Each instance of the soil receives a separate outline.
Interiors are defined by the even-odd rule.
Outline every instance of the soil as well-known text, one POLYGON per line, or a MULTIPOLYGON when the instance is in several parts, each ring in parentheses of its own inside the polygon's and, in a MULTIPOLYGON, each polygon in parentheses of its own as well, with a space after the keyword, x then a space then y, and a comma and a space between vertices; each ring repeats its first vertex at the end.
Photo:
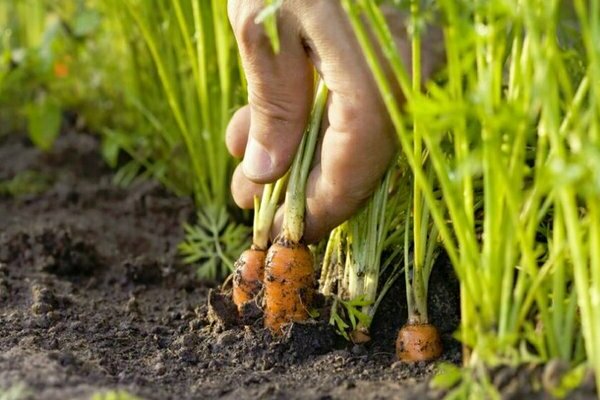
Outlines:
MULTIPOLYGON (((407 318, 401 278, 383 302, 372 326, 372 341, 366 345, 348 345, 324 323, 295 324, 288 328, 283 338, 274 338, 260 326, 245 327, 232 318, 231 305, 216 288, 216 283, 198 280, 193 267, 182 265, 175 249, 182 238, 181 224, 194 215, 191 200, 173 197, 153 181, 139 181, 126 188, 114 186, 111 172, 100 159, 98 139, 85 133, 65 132, 50 153, 39 153, 23 135, 0 137, 0 183, 27 171, 43 176, 44 185, 33 193, 0 196, 0 390, 19 386, 24 399, 88 399, 95 392, 121 388, 146 399, 226 398, 325 399, 439 398, 445 393, 432 389, 427 382, 437 366, 428 363, 404 364, 396 361, 393 348, 397 332, 407 318)), ((459 322, 458 284, 446 259, 442 256, 434 270, 430 287, 430 318, 440 329, 445 350, 443 361, 460 363, 460 345, 451 337, 459 322)))

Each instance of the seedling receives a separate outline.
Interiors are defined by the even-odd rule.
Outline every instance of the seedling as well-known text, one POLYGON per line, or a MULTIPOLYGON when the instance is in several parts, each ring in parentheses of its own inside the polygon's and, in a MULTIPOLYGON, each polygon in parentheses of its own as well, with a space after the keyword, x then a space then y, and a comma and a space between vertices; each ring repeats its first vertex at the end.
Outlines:
POLYGON ((333 302, 330 323, 335 326, 340 334, 356 343, 365 343, 371 339, 370 327, 374 316, 381 301, 402 270, 402 263, 398 263, 401 246, 393 246, 403 238, 402 232, 405 228, 403 218, 409 197, 405 195, 406 175, 400 176, 396 174, 395 168, 391 168, 366 206, 356 215, 331 233, 326 249, 319 288, 324 295, 333 296, 333 302), (385 283, 380 287, 379 282, 387 272, 385 283), (387 257, 383 263, 384 251, 388 252, 387 257))
POLYGON ((181 0, 160 0, 156 2, 122 1, 111 0, 103 3, 111 29, 115 34, 114 52, 119 55, 119 64, 124 65, 122 76, 117 77, 124 91, 136 135, 121 126, 111 130, 109 137, 119 149, 126 152, 155 177, 177 193, 193 195, 200 214, 197 223, 210 222, 208 226, 199 225, 187 231, 196 234, 192 240, 190 236, 182 248, 186 261, 206 260, 206 253, 210 254, 211 264, 199 264, 199 275, 209 278, 220 278, 232 271, 233 261, 239 254, 237 243, 244 242, 242 247, 247 247, 247 230, 239 228, 238 223, 228 211, 230 203, 229 180, 235 163, 225 148, 224 133, 232 111, 244 102, 245 85, 236 55, 236 43, 228 21, 226 2, 215 0, 204 2, 181 0), (238 252, 232 253, 223 249, 234 249, 238 252), (220 226, 225 214, 225 227, 220 226))
POLYGON ((321 81, 318 86, 309 125, 306 130, 291 168, 289 180, 285 198, 283 224, 282 232, 268 250, 265 272, 265 326, 277 333, 281 331, 281 326, 286 323, 306 320, 309 316, 315 287, 315 272, 313 256, 307 246, 303 243, 305 207, 306 198, 305 193, 306 183, 312 162, 327 98, 327 89, 321 81))
MULTIPOLYGON (((426 94, 412 83, 383 17, 374 0, 343 1, 394 124, 406 158, 414 175, 415 187, 420 190, 461 284, 461 326, 458 335, 464 344, 465 362, 474 365, 558 357, 578 363, 582 358, 577 343, 581 333, 589 362, 593 363, 600 381, 600 316, 593 305, 598 288, 600 266, 597 186, 599 122, 599 91, 597 86, 600 57, 597 49, 599 12, 597 2, 575 1, 576 21, 583 45, 578 58, 583 68, 574 67, 572 54, 577 48, 562 49, 557 41, 562 16, 567 14, 559 1, 542 8, 532 2, 476 2, 465 8, 464 1, 440 0, 447 60, 444 79, 438 84, 429 81, 426 94), (387 76, 370 37, 381 47, 394 77, 387 76), (402 89, 407 103, 404 109, 391 90, 397 83, 402 89), (415 151, 421 139, 429 161, 426 168, 422 152, 415 151), (435 180, 428 179, 428 167, 433 171, 435 180), (373 34, 369 36, 365 23, 369 24, 373 34)), ((413 33, 413 80, 418 70, 418 30, 413 33)), ((413 22, 419 15, 418 1, 411 4, 413 22)))

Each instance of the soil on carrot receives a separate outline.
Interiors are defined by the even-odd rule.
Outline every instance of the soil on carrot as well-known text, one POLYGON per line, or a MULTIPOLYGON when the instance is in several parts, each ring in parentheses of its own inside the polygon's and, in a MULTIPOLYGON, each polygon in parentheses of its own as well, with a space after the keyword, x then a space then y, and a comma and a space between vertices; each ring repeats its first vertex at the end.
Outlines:
MULTIPOLYGON (((444 393, 431 389, 427 383, 436 365, 427 363, 405 364, 396 361, 394 350, 396 335, 407 317, 401 278, 382 303, 372 326, 372 342, 367 345, 348 345, 325 323, 296 324, 286 329, 283 337, 275 339, 258 324, 246 328, 236 321, 235 307, 216 290, 216 283, 198 280, 192 267, 181 265, 176 248, 182 237, 181 224, 194 216, 191 200, 173 197, 154 182, 137 182, 124 189, 112 184, 113 175, 100 158, 97 138, 81 133, 67 132, 60 136, 53 151, 41 154, 23 135, 0 137, 0 200, 0 391, 20 384, 27 399, 86 399, 95 392, 121 388, 146 399, 239 398, 323 399, 328 398, 438 398, 444 393)), ((459 322, 458 284, 446 259, 442 257, 434 269, 430 290, 431 321, 441 330, 445 352, 442 360, 457 363, 461 360, 460 345, 451 337, 459 322)))

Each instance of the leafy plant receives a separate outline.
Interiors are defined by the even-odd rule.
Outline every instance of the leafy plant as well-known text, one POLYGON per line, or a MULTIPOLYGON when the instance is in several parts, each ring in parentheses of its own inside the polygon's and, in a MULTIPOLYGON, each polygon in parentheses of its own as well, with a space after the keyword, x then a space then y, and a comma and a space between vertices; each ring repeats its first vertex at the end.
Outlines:
POLYGON ((351 340, 351 339, 347 332, 354 332, 361 326, 370 326, 372 319, 372 317, 361 311, 363 308, 371 306, 373 302, 367 299, 366 300, 364 295, 353 299, 347 300, 343 300, 336 296, 334 298, 329 324, 335 326, 336 332, 347 340, 351 340))
POLYGON ((382 299, 402 271, 402 263, 397 261, 403 256, 399 246, 391 250, 402 239, 405 226, 402 218, 409 198, 404 190, 394 190, 405 186, 407 175, 397 175, 395 168, 391 168, 367 205, 356 215, 333 231, 327 243, 320 280, 320 290, 324 295, 333 296, 334 300, 331 311, 330 324, 335 325, 341 335, 354 341, 368 340, 371 322, 382 299), (386 276, 383 286, 379 285, 382 276, 386 276), (387 258, 383 261, 384 251, 388 251, 387 258))
POLYGON ((45 174, 32 170, 25 170, 16 175, 12 179, 0 180, 0 195, 17 196, 40 193, 47 189, 51 182, 51 178, 45 174))
MULTIPOLYGON (((578 342, 584 338, 587 358, 594 365, 600 382, 600 315, 595 304, 600 282, 600 237, 597 182, 600 116, 598 80, 600 71, 598 43, 598 2, 573 1, 577 17, 573 23, 584 46, 563 47, 557 39, 570 2, 553 1, 541 7, 537 2, 511 0, 485 1, 441 0, 428 5, 441 16, 446 52, 446 68, 439 82, 428 81, 425 93, 411 83, 405 62, 397 51, 387 24, 374 0, 348 1, 344 4, 393 121, 406 158, 461 283, 461 327, 458 335, 465 345, 465 358, 471 365, 559 357, 576 364, 583 359, 578 342), (420 139, 431 163, 436 185, 429 179, 419 151, 415 151, 415 142, 420 139), (406 106, 393 96, 393 85, 400 85, 406 99, 406 106), (377 57, 376 47, 382 47, 385 61, 377 57), (384 63, 394 72, 392 76, 385 74, 384 63), (374 43, 367 32, 367 23, 373 31, 374 43), (441 202, 435 192, 439 186, 441 202)), ((420 44, 413 39, 413 61, 419 59, 420 44)), ((422 10, 412 7, 412 21, 421 21, 422 10)), ((413 29, 424 29, 422 24, 412 23, 413 29)))
POLYGON ((134 171, 147 171, 177 194, 192 194, 200 211, 196 228, 187 227, 186 232, 191 235, 181 247, 187 262, 207 262, 206 266, 199 265, 202 276, 215 277, 229 270, 218 265, 230 266, 233 256, 220 248, 234 249, 242 242, 248 243, 248 231, 239 227, 227 211, 230 200, 228 181, 234 166, 234 161, 227 153, 224 140, 225 127, 233 110, 244 101, 245 87, 238 61, 235 42, 227 17, 226 2, 214 0, 201 3, 189 0, 160 0, 156 2, 133 0, 120 1, 112 0, 103 5, 108 19, 116 34, 115 51, 126 67, 120 77, 128 108, 134 112, 133 135, 121 126, 115 126, 105 131, 113 161, 118 158, 114 155, 122 151, 131 156, 137 165, 131 164, 127 175, 130 179, 134 171), (216 241, 215 233, 226 234, 216 241))
POLYGON ((225 208, 214 206, 199 210, 197 214, 197 220, 194 225, 186 224, 184 228, 186 233, 186 238, 178 247, 184 258, 184 262, 191 264, 199 263, 202 267, 198 272, 204 278, 217 279, 234 271, 234 262, 240 253, 247 248, 247 238, 250 233, 251 229, 244 225, 231 223, 225 208))
POLYGON ((27 105, 25 109, 28 122, 28 129, 29 137, 36 146, 42 150, 47 151, 51 149, 54 142, 58 135, 61 126, 62 118, 62 112, 57 102, 44 96, 38 100, 27 105))

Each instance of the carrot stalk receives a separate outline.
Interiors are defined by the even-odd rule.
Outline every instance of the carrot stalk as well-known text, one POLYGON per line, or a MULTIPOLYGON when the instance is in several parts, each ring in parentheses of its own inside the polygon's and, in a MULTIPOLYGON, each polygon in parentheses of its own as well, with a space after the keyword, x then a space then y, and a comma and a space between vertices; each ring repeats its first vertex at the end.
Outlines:
POLYGON ((355 343, 365 343, 371 340, 370 327, 381 300, 393 283, 401 274, 402 268, 393 264, 400 252, 400 248, 396 248, 388 254, 389 258, 382 263, 383 252, 402 236, 404 204, 411 201, 408 196, 392 192, 394 185, 407 186, 410 182, 403 176, 393 174, 396 168, 390 168, 379 186, 363 209, 349 220, 334 230, 328 243, 321 273, 321 292, 326 295, 334 295, 334 300, 331 312, 330 323, 336 326, 338 333, 355 343), (379 286, 381 276, 392 265, 392 273, 387 274, 382 287, 379 286), (333 293, 333 287, 337 287, 337 294, 333 293))
MULTIPOLYGON (((436 257, 436 251, 438 244, 437 237, 438 233, 436 227, 430 221, 430 211, 416 179, 413 183, 412 199, 413 213, 413 261, 412 268, 405 269, 408 310, 408 322, 399 331, 396 344, 397 355, 400 360, 409 362, 434 360, 442 354, 442 345, 440 336, 436 327, 429 323, 427 305, 428 283, 432 267, 436 257)), ((412 51, 412 89, 414 93, 420 93, 422 84, 421 77, 421 32, 416 28, 412 33, 411 43, 412 51)), ((427 156, 423 149, 423 131, 419 121, 413 117, 413 156, 415 160, 420 160, 421 165, 425 164, 427 156)), ((410 0, 411 19, 413 23, 421 17, 420 1, 416 0, 410 0)), ((429 169, 427 178, 433 187, 433 172, 429 169)), ((411 221, 407 217, 406 231, 411 221)))
POLYGON ((342 240, 345 234, 344 229, 345 231, 344 223, 331 231, 326 247, 321 269, 321 274, 319 282, 319 291, 325 296, 330 296, 334 295, 334 288, 336 284, 336 281, 340 279, 342 273, 339 269, 343 268, 342 264, 344 259, 342 254, 343 240, 342 240))
POLYGON ((306 183, 312 162, 327 98, 327 89, 321 81, 318 86, 309 124, 306 130, 295 158, 290 173, 290 179, 286 193, 282 232, 270 248, 267 254, 264 285, 265 291, 265 326, 275 333, 280 333, 283 324, 301 321, 308 319, 316 283, 315 279, 314 262, 312 254, 308 248, 302 241, 304 232, 305 198, 306 183))

